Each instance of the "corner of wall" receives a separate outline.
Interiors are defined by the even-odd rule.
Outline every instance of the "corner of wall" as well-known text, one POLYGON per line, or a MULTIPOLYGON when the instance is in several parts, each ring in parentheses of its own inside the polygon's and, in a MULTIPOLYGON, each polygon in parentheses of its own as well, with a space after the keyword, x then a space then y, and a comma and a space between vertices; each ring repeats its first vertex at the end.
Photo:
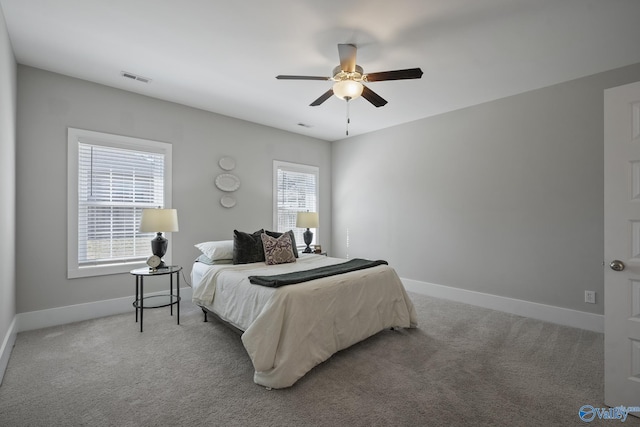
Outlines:
POLYGON ((0 347, 0 384, 1 386, 4 376, 6 370, 12 350, 14 346, 17 335, 16 321, 17 317, 14 316, 13 321, 12 321, 0 347))
POLYGON ((16 239, 15 235, 16 223, 15 211, 16 203, 16 148, 17 104, 17 65, 11 44, 2 8, 0 6, 0 204, 4 207, 0 212, 0 232, 3 236, 0 246, 0 335, 3 339, 0 349, 0 383, 4 374, 16 336, 16 302, 15 247, 16 239))

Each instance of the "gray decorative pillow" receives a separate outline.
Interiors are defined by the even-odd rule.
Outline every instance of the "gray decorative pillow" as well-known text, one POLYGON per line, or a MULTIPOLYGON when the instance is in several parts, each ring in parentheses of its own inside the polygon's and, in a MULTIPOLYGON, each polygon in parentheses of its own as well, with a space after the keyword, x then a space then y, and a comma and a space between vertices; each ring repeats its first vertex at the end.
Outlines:
POLYGON ((276 238, 270 236, 265 233, 261 237, 263 244, 266 264, 271 265, 295 262, 297 261, 293 253, 291 239, 289 233, 283 233, 280 237, 276 238))
MULTIPOLYGON (((293 252, 295 257, 298 258, 299 256, 298 252, 295 238, 294 234, 292 230, 285 232, 290 235, 290 240, 291 238, 293 252)), ((271 237, 279 238, 278 237, 282 236, 283 233, 266 230, 263 232, 271 237)))
POLYGON ((265 230, 261 229, 251 234, 234 230, 233 262, 233 264, 244 264, 265 261, 264 251, 261 236, 265 230))

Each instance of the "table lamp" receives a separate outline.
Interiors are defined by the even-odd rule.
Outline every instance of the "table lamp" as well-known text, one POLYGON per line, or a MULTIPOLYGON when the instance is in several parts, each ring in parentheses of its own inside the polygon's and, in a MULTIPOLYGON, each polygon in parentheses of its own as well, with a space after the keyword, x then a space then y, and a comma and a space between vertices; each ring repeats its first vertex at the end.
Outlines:
POLYGON ((164 209, 159 208, 155 209, 143 209, 140 225, 140 232, 156 232, 157 234, 155 238, 151 240, 152 253, 161 259, 160 264, 157 268, 161 268, 165 267, 163 256, 167 253, 168 241, 162 234, 164 232, 175 232, 179 231, 177 213, 177 209, 164 209))
POLYGON ((303 233, 303 237, 304 241, 307 246, 303 251, 303 253, 311 253, 312 251, 310 245, 313 239, 313 232, 310 231, 310 228, 317 228, 319 224, 318 213, 316 212, 297 212, 296 227, 301 228, 306 228, 307 230, 303 233))

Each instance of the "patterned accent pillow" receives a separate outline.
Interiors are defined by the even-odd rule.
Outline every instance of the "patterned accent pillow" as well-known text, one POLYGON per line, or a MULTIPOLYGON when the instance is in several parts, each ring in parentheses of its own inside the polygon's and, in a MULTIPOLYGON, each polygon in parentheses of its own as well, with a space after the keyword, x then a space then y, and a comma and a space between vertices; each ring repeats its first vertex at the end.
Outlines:
MULTIPOLYGON (((299 256, 298 252, 295 238, 294 234, 292 230, 290 230, 286 232, 290 237, 291 239, 293 252, 295 257, 298 258, 299 256)), ((265 229, 264 233, 272 237, 279 238, 283 233, 266 230, 265 229)))
POLYGON ((270 236, 266 234, 262 234, 261 237, 263 244, 266 264, 271 265, 296 262, 296 259, 293 252, 291 239, 289 233, 283 233, 280 237, 276 238, 270 236))

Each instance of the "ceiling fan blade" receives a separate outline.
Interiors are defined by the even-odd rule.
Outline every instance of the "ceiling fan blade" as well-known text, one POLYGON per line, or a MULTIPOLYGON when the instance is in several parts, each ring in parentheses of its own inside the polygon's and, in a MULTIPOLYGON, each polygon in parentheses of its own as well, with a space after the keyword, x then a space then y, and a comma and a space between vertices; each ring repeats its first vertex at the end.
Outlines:
POLYGON ((391 80, 412 79, 419 79, 424 74, 420 68, 411 68, 413 69, 408 69, 389 71, 366 74, 366 81, 370 82, 391 80))
POLYGON ((330 89, 310 104, 310 106, 318 106, 320 105, 328 99, 334 94, 333 89, 330 89))
POLYGON ((354 72, 356 68, 356 57, 357 47, 352 44, 338 44, 338 48, 340 61, 340 66, 342 71, 349 72, 354 72))
POLYGON ((310 76, 287 75, 279 75, 275 77, 277 78, 275 79, 280 79, 301 80, 321 80, 325 81, 330 80, 330 77, 310 76))
POLYGON ((384 106, 388 102, 384 99, 367 87, 363 85, 363 89, 362 96, 364 98, 374 105, 375 107, 379 107, 384 106))

